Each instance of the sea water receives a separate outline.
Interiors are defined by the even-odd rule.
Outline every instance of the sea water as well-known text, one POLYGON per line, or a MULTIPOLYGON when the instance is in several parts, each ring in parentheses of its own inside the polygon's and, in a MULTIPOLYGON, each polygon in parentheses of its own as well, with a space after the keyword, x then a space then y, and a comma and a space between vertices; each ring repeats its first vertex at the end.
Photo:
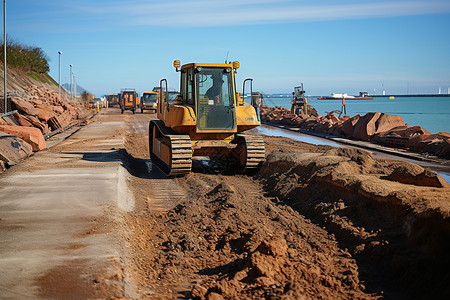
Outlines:
MULTIPOLYGON (((397 97, 390 99, 387 97, 376 97, 372 100, 354 100, 346 99, 346 115, 353 116, 359 114, 364 115, 369 112, 380 112, 393 115, 400 115, 409 126, 420 126, 432 133, 445 132, 450 132, 450 95, 447 97, 397 97)), ((319 100, 316 98, 308 98, 308 104, 313 106, 319 114, 324 115, 335 110, 342 110, 342 100, 319 100)), ((264 96, 265 105, 270 107, 281 106, 291 109, 290 97, 270 97, 264 96)))

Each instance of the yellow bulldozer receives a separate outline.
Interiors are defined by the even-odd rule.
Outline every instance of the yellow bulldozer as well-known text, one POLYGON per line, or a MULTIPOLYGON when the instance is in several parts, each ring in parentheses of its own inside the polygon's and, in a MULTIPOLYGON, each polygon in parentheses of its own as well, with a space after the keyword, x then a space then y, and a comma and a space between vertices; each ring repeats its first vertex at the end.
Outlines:
MULTIPOLYGON (((166 78, 160 81, 160 94, 157 110, 157 120, 149 121, 149 148, 152 161, 168 176, 177 176, 191 173, 193 156, 216 158, 225 158, 228 162, 228 171, 243 173, 256 171, 265 160, 265 148, 263 138, 258 135, 247 135, 242 132, 261 125, 255 107, 241 100, 237 95, 234 75, 239 67, 239 62, 220 64, 198 63, 185 64, 180 69, 180 63, 177 59, 174 63, 175 70, 181 73, 180 92, 174 102, 169 100, 167 84, 166 78)), ((252 79, 246 79, 243 84, 243 95, 245 95, 246 82, 250 81, 250 96, 252 87, 252 79)))

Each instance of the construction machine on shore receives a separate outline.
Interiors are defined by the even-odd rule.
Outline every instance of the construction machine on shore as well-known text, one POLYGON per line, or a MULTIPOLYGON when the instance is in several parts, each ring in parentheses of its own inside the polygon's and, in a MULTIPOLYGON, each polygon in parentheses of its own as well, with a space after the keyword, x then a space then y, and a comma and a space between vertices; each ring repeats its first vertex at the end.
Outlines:
MULTIPOLYGON (((255 108, 249 104, 238 100, 235 84, 235 74, 239 66, 238 62, 221 64, 193 63, 183 65, 180 69, 180 63, 177 59, 174 63, 175 70, 181 73, 180 88, 180 93, 174 102, 170 102, 168 94, 162 91, 168 91, 166 78, 160 81, 160 94, 157 111, 157 120, 149 121, 149 149, 152 160, 166 175, 173 176, 191 173, 193 156, 198 156, 223 159, 227 161, 228 171, 245 173, 255 171, 260 167, 265 158, 265 148, 263 138, 258 135, 249 135, 241 133, 260 125, 255 108)), ((245 79, 243 86, 244 90, 246 82, 250 81, 250 94, 252 87, 252 79, 245 79)))
POLYGON ((125 110, 131 110, 134 115, 135 113, 137 108, 140 104, 140 100, 138 94, 135 90, 136 89, 123 89, 120 94, 119 99, 119 103, 121 110, 121 114, 123 114, 125 110))

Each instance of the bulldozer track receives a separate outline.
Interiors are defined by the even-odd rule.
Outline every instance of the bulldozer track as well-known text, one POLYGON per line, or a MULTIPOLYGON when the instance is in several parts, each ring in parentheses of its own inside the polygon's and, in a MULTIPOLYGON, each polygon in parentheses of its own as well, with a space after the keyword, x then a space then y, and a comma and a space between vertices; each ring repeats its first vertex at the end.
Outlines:
POLYGON ((246 155, 245 164, 243 170, 244 173, 255 171, 261 166, 265 159, 265 147, 263 138, 261 136, 241 134, 238 134, 238 143, 245 147, 246 155))
POLYGON ((178 134, 169 128, 165 127, 162 121, 158 120, 152 120, 149 125, 149 141, 150 157, 153 163, 167 176, 179 176, 187 174, 191 172, 192 164, 192 155, 191 140, 188 135, 182 135, 178 134), (165 139, 168 145, 171 149, 170 165, 166 163, 155 154, 152 152, 153 130, 153 126, 156 126, 158 130, 165 139))

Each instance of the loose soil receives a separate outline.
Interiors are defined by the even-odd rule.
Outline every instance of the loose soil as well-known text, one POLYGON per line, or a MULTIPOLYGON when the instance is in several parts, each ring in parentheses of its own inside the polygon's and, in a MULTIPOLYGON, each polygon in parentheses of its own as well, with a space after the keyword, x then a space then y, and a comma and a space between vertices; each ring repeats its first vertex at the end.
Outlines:
POLYGON ((367 151, 352 149, 337 149, 327 146, 316 146, 279 137, 265 137, 267 161, 255 176, 237 175, 207 174, 204 168, 194 168, 194 172, 187 176, 174 179, 175 185, 185 195, 156 209, 152 198, 148 196, 159 180, 147 172, 148 143, 141 133, 131 133, 126 136, 127 166, 134 171, 132 185, 137 203, 135 212, 127 214, 126 219, 130 232, 132 272, 143 299, 169 299, 174 298, 217 299, 363 299, 391 298, 400 299, 450 298, 449 278, 450 259, 449 187, 439 176, 410 163, 378 160, 374 160, 367 151))

